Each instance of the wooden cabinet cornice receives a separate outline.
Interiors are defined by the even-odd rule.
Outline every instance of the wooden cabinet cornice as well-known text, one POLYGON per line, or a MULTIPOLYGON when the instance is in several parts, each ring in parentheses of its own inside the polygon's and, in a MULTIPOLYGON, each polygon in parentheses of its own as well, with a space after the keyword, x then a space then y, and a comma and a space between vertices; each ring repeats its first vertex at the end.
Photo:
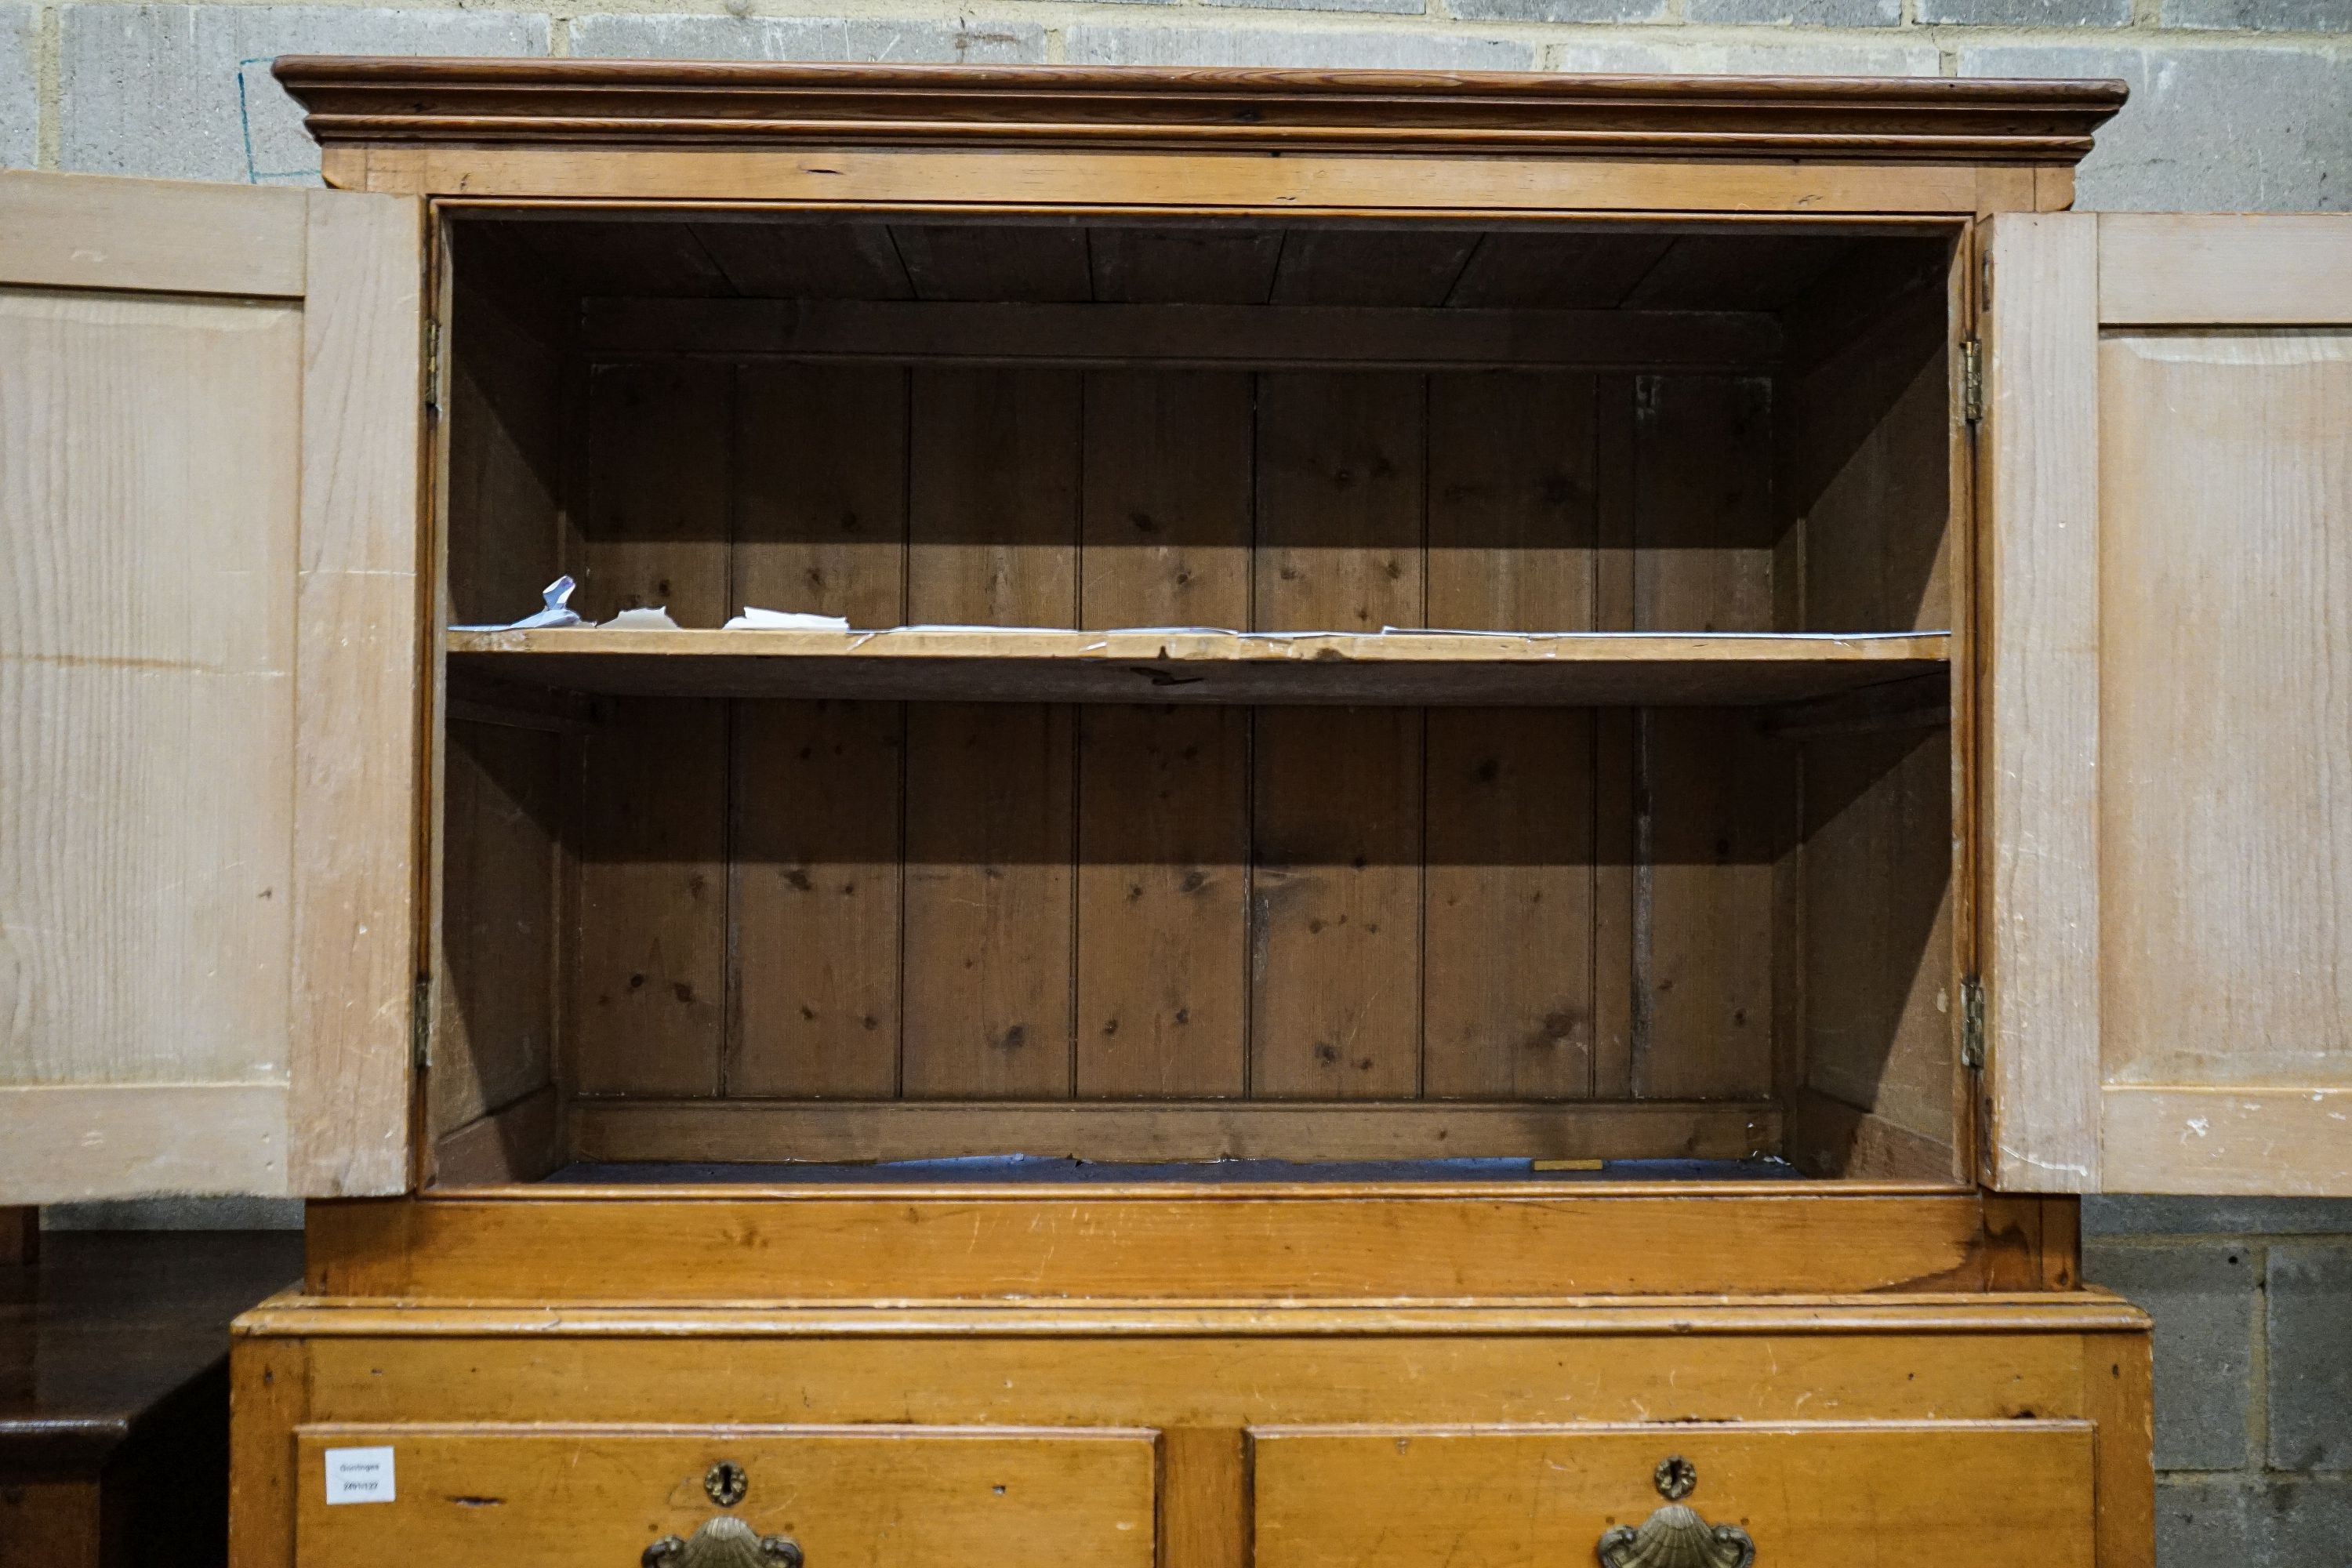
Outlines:
POLYGON ((1736 161, 1798 158, 2074 163, 2090 150, 2092 132, 2124 103, 2122 82, 1927 79, 1803 79, 1234 68, 296 58, 278 59, 275 75, 307 109, 306 128, 329 150, 354 144, 788 145, 803 142, 1043 148, 1077 144, 1202 150, 1679 156, 1736 161))

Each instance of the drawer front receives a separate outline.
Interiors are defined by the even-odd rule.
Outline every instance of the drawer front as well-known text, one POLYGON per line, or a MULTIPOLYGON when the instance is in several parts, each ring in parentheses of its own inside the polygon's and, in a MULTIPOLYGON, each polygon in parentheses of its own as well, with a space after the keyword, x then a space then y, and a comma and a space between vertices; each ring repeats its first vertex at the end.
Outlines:
MULTIPOLYGON (((1359 1568, 1372 1563, 1444 1563, 1451 1568, 1559 1568, 1594 1563, 1601 1537, 1613 1527, 1639 1528, 1667 1502, 1654 1484, 1662 1461, 1675 1454, 1688 1461, 1693 1484, 1684 1502, 1709 1525, 1737 1525, 1753 1541, 1756 1568, 1880 1568, 1895 1563, 1935 1563, 1937 1568, 2089 1568, 2095 1560, 2094 1427, 2081 1421, 2018 1421, 1978 1424, 1733 1426, 1674 1425, 1506 1429, 1265 1429, 1254 1433, 1255 1568, 1359 1568)), ((1738 1558, 1688 1557, 1689 1568, 1738 1558)))
POLYGON ((790 1537, 802 1550, 807 1568, 931 1568, 954 1562, 1042 1562, 1075 1568, 1150 1568, 1154 1532, 1155 1441, 1150 1431, 755 1426, 695 1429, 307 1426, 298 1432, 297 1563, 302 1568, 637 1568, 646 1548, 667 1535, 688 1539, 717 1515, 736 1516, 756 1534, 790 1537), (349 1451, 390 1448, 390 1500, 330 1501, 330 1479, 358 1465, 349 1451), (712 1469, 724 1462, 740 1471, 740 1498, 725 1507, 712 1497, 731 1490, 712 1469))

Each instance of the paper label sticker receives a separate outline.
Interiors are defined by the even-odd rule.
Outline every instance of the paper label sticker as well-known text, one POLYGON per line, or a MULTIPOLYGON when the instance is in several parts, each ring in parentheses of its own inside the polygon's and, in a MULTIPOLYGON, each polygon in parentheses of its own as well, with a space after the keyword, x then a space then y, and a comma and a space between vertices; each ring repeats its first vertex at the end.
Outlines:
POLYGON ((329 1505, 394 1501, 394 1450, 390 1447, 327 1449, 325 1453, 326 1500, 329 1505))

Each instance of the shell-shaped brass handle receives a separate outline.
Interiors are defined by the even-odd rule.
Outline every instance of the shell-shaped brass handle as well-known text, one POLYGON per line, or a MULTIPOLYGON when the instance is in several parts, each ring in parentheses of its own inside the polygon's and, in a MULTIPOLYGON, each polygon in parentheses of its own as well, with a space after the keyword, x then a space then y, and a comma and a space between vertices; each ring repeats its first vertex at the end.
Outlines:
POLYGON ((722 1514, 707 1521, 689 1537, 666 1536, 649 1545, 641 1556, 641 1568, 802 1568, 804 1555, 796 1542, 782 1536, 760 1536, 740 1518, 722 1514))
POLYGON ((1602 1533, 1596 1549, 1602 1568, 1751 1568, 1757 1552, 1751 1538, 1738 1525, 1708 1525, 1699 1513, 1682 1500, 1696 1487, 1696 1468, 1677 1454, 1657 1465, 1654 1483, 1667 1501, 1637 1529, 1620 1525, 1602 1533))

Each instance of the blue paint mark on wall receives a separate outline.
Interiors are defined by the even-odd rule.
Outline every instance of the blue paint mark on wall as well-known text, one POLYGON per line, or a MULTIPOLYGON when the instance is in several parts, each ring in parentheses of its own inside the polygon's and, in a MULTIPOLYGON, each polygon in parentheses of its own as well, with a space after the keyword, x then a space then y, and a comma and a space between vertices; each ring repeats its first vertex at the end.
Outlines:
POLYGON ((266 171, 258 168, 251 122, 251 95, 248 89, 248 74, 259 67, 265 74, 275 57, 257 57, 238 61, 236 75, 237 107, 248 183, 284 182, 310 183, 317 179, 315 169, 266 171))

